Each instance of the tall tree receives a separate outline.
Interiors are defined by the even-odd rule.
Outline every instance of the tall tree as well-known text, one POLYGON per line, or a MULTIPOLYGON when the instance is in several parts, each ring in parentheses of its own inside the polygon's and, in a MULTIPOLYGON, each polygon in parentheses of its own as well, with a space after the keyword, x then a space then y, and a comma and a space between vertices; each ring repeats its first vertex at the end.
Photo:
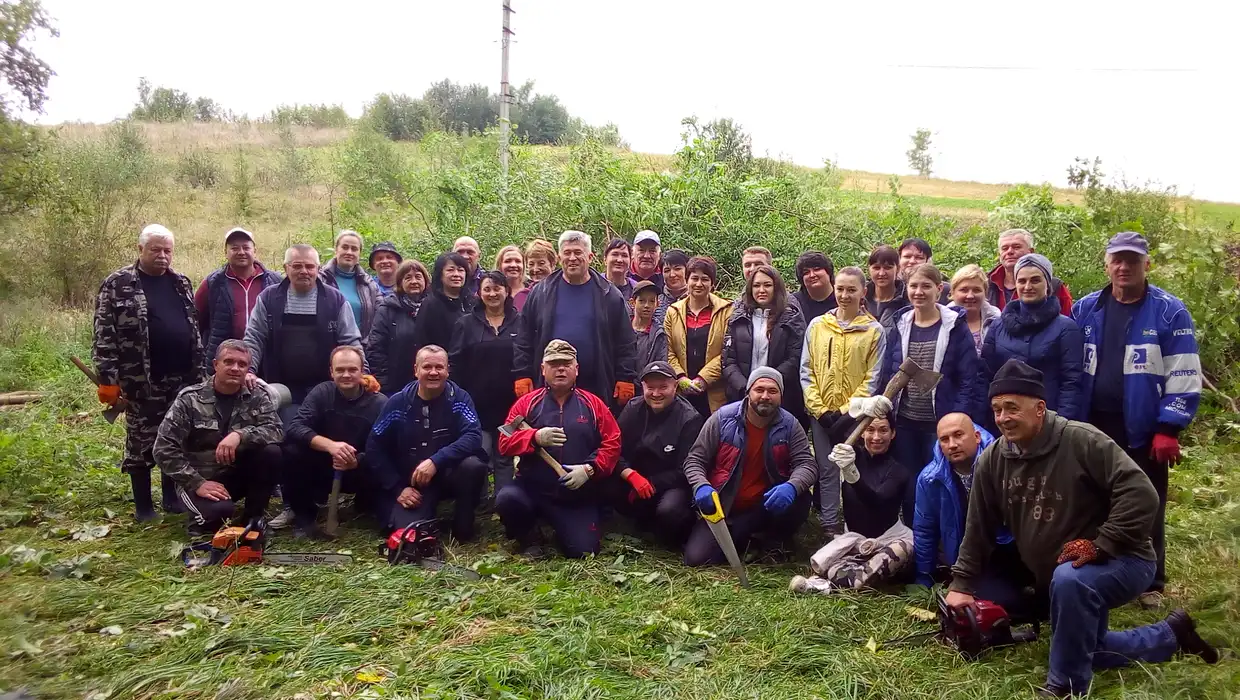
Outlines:
POLYGON ((932 133, 929 129, 919 128, 911 137, 913 146, 906 153, 910 167, 923 177, 929 177, 932 173, 933 157, 930 150, 932 133))
POLYGON ((38 0, 20 0, 16 2, 0 2, 0 76, 4 83, 0 96, 0 215, 10 215, 28 208, 46 181, 46 174, 38 157, 42 149, 43 139, 38 130, 18 118, 23 109, 40 113, 46 100, 46 88, 54 72, 46 62, 36 56, 27 44, 42 31, 54 37, 59 34, 38 0))

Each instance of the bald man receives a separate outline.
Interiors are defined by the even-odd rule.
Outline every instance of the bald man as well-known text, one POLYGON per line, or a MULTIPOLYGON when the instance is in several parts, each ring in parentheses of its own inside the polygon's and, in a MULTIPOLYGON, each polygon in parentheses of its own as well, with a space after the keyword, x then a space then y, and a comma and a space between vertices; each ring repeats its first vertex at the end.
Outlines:
POLYGON ((481 256, 481 250, 479 244, 474 238, 467 236, 462 236, 453 243, 453 252, 460 254, 465 258, 468 264, 466 283, 465 287, 468 292, 475 297, 478 295, 481 278, 484 272, 478 263, 481 256))

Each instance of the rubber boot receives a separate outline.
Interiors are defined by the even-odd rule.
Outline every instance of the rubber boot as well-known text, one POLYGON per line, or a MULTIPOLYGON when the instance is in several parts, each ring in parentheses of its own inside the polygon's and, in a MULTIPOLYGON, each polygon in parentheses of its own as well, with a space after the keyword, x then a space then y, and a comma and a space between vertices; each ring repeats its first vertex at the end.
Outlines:
POLYGON ((151 491, 151 474, 149 469, 140 469, 129 473, 135 507, 135 519, 139 522, 147 522, 157 518, 153 503, 151 491))
POLYGON ((164 512, 170 514, 177 514, 186 512, 185 506, 179 499, 176 493, 176 484, 172 478, 161 471, 161 504, 164 512))

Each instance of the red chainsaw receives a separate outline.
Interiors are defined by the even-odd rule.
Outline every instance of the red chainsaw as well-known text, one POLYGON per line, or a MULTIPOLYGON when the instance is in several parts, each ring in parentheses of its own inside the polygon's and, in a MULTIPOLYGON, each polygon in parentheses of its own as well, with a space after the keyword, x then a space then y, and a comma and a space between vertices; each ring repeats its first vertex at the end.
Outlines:
POLYGON ((481 578, 476 571, 444 562, 442 558, 443 550, 438 521, 431 519, 411 523, 403 528, 395 529, 380 548, 379 552, 391 565, 410 564, 434 571, 446 571, 476 580, 481 578))
POLYGON ((942 593, 936 595, 938 609, 936 629, 883 642, 884 646, 899 644, 933 636, 941 642, 955 649, 969 660, 975 660, 991 649, 1028 642, 1037 641, 1041 625, 1036 621, 1022 628, 1015 628, 1007 611, 1000 605, 994 602, 980 599, 959 608, 954 608, 948 605, 942 593))

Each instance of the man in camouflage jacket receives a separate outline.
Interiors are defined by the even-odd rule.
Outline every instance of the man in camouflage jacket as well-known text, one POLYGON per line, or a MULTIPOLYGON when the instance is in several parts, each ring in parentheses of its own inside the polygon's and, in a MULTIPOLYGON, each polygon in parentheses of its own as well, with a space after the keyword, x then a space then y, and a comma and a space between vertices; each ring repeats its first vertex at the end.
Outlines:
MULTIPOLYGON (((101 285, 95 308, 93 358, 100 381, 98 396, 101 402, 114 407, 123 396, 126 402, 126 437, 121 469, 131 477, 137 517, 140 521, 156 517, 151 496, 150 470, 154 465, 152 449, 160 421, 179 390, 204 378, 204 359, 192 296, 193 288, 188 278, 172 269, 173 235, 165 227, 155 224, 146 227, 139 238, 139 260, 110 274, 101 285)), ((166 512, 182 512, 170 480, 163 478, 163 504, 166 512)))
POLYGON ((237 500, 245 499, 243 518, 247 522, 263 515, 281 470, 281 444, 284 434, 275 403, 263 384, 248 389, 244 381, 250 365, 250 350, 241 340, 226 340, 218 346, 212 379, 185 388, 176 397, 159 427, 154 447, 154 456, 162 471, 176 482, 176 495, 189 512, 192 535, 213 532, 235 513, 237 500))

